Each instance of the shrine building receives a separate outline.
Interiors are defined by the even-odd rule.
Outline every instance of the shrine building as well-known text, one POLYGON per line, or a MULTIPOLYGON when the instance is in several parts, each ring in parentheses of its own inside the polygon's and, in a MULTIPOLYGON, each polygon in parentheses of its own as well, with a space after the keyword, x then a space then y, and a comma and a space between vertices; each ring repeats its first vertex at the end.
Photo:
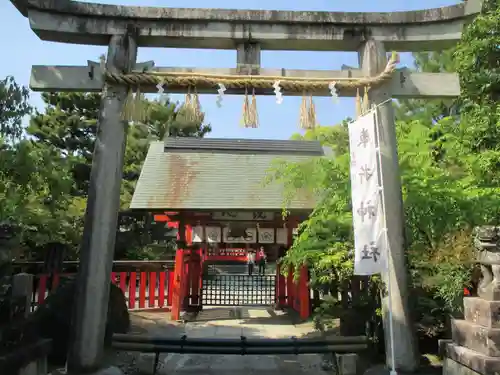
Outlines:
POLYGON ((167 217, 169 227, 175 225, 178 229, 176 261, 175 266, 174 297, 172 305, 172 319, 178 319, 181 310, 209 305, 227 306, 232 305, 286 305, 297 309, 304 318, 309 315, 309 295, 307 269, 301 270, 299 285, 292 285, 290 273, 287 281, 279 273, 279 263, 274 274, 249 276, 245 274, 224 273, 224 269, 210 266, 221 264, 246 264, 247 251, 264 247, 269 264, 275 264, 277 259, 285 253, 292 243, 294 230, 312 211, 315 205, 315 197, 306 191, 298 191, 287 205, 288 216, 283 218, 284 187, 278 182, 265 183, 265 179, 279 160, 294 162, 306 161, 311 158, 324 156, 331 151, 315 141, 263 140, 199 138, 167 138, 163 141, 151 142, 130 206, 133 211, 143 211, 159 217, 167 217), (259 283, 252 282, 258 278, 259 283))

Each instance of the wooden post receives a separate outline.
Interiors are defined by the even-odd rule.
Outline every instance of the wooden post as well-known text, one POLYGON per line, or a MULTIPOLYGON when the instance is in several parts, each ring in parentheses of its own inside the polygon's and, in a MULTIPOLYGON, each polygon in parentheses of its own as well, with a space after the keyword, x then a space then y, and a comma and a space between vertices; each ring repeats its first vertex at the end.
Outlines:
POLYGON ((285 277, 281 274, 281 264, 277 263, 276 268, 276 298, 277 306, 278 308, 282 308, 285 306, 286 302, 286 281, 285 277))
MULTIPOLYGON (((190 304, 191 290, 192 256, 193 250, 184 248, 184 271, 181 282, 183 287, 183 297, 181 305, 180 311, 185 311, 190 304)), ((185 225, 181 220, 178 227, 183 229, 179 231, 179 239, 186 247, 190 247, 192 243, 192 231, 190 225, 185 225)))
POLYGON ((192 293, 191 298, 191 305, 198 305, 199 303, 200 284, 201 272, 201 249, 192 250, 191 269, 191 278, 190 280, 192 293))
POLYGON ((289 266, 289 268, 286 282, 287 292, 287 306, 291 308, 295 307, 294 306, 294 271, 293 266, 289 266))
MULTIPOLYGON (((127 95, 127 87, 105 85, 102 96, 99 117, 99 124, 95 144, 87 205, 77 280, 76 301, 73 315, 72 334, 67 366, 69 373, 85 373, 98 370, 102 366, 104 337, 107 319, 111 275, 117 225, 124 155, 126 143, 127 125, 121 118, 127 95)), ((123 35, 115 35, 110 40, 106 65, 107 70, 114 73, 122 73, 131 71, 136 61, 137 50, 135 30, 130 29, 123 35)))
MULTIPOLYGON (((384 324, 387 366, 392 364, 390 340, 388 298, 391 299, 394 333, 394 340, 396 344, 394 349, 395 365, 398 370, 410 372, 416 370, 418 366, 415 337, 413 332, 414 328, 411 320, 408 299, 409 292, 404 244, 404 221, 403 206, 395 127, 395 121, 389 84, 369 91, 370 104, 379 105, 377 110, 381 156, 381 182, 384 190, 386 223, 388 231, 390 250, 388 255, 389 263, 389 270, 383 277, 385 281, 390 277, 391 285, 391 294, 383 297, 384 324)), ((379 74, 385 67, 387 63, 386 51, 382 43, 371 40, 367 40, 359 50, 359 59, 361 68, 367 77, 379 74)))
POLYGON ((171 320, 175 321, 180 320, 180 314, 184 297, 184 282, 183 284, 184 276, 184 250, 179 248, 176 252, 175 265, 173 281, 172 292, 172 297, 171 320))
POLYGON ((299 293, 298 293, 300 300, 299 308, 299 312, 301 319, 308 319, 310 315, 310 302, 309 279, 308 270, 307 266, 303 265, 300 270, 300 276, 298 288, 299 293))
POLYGON ((167 273, 167 278, 168 276, 167 283, 167 306, 168 306, 172 307, 173 301, 173 293, 175 281, 175 269, 173 270, 168 270, 167 273))
POLYGON ((192 250, 190 249, 188 250, 184 250, 184 272, 182 281, 183 287, 183 297, 181 311, 186 311, 190 304, 191 296, 191 292, 192 258, 192 250))

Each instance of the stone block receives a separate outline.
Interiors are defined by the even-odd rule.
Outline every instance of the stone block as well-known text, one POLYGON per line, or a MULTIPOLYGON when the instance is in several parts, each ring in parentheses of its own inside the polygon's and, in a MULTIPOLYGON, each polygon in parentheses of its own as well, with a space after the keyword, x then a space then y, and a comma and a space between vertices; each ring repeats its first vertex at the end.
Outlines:
POLYGON ((447 346, 453 342, 453 340, 449 339, 439 339, 438 342, 438 355, 440 359, 444 359, 446 356, 447 346))
POLYGON ((449 358, 446 358, 443 363, 443 375, 485 375, 480 373, 479 373, 469 368, 458 362, 454 361, 449 358))
POLYGON ((37 360, 30 363, 20 370, 18 375, 47 375, 48 372, 47 367, 47 363, 46 358, 41 358, 37 360))
MULTIPOLYGON (((86 375, 124 375, 124 374, 120 368, 113 366, 109 366, 111 367, 105 367, 99 370, 89 373, 84 374, 86 375)), ((61 368, 59 369, 54 370, 48 375, 68 375, 68 373, 67 373, 65 368, 61 368)), ((69 375, 73 375, 73 373, 69 374, 69 375)))
POLYGON ((38 370, 37 362, 32 362, 30 363, 19 371, 19 375, 39 375, 38 370))
MULTIPOLYGON (((478 293, 479 297, 489 301, 499 301, 500 299, 500 283, 495 280, 492 281, 484 286, 480 285, 478 287, 478 293)), ((496 262, 500 261, 500 259, 498 259, 494 261, 496 262)), ((500 258, 500 254, 499 253, 499 258, 500 258)))
POLYGON ((459 345, 478 352, 487 356, 500 357, 500 329, 496 328, 489 328, 463 320, 452 320, 451 325, 453 342, 459 345))
POLYGON ((481 298, 473 297, 468 297, 464 299, 464 310, 465 320, 476 324, 490 328, 500 328, 500 301, 489 301, 481 298))
POLYGON ((33 284, 34 276, 30 274, 23 273, 19 273, 14 275, 12 279, 12 295, 15 297, 23 297, 25 300, 25 309, 24 316, 28 316, 31 311, 31 305, 33 293, 33 284))
POLYGON ((363 374, 366 375, 390 375, 390 371, 385 365, 377 364, 379 365, 375 365, 367 369, 363 374))
POLYGON ((113 366, 109 367, 108 367, 98 370, 98 371, 91 374, 89 375, 124 375, 121 369, 117 367, 113 366))
POLYGON ((447 345, 446 355, 447 357, 444 362, 443 375, 474 375, 478 374, 487 375, 496 375, 500 373, 500 358, 487 356, 467 348, 466 348, 453 343, 447 345))
POLYGON ((336 367, 334 361, 333 354, 331 353, 325 353, 322 355, 321 368, 324 371, 330 371, 335 370, 336 367))
POLYGON ((140 353, 137 358, 136 364, 138 372, 141 374, 146 375, 153 375, 155 372, 155 360, 156 354, 154 353, 140 353))
POLYGON ((347 353, 345 354, 336 354, 336 357, 338 372, 339 375, 356 375, 357 371, 358 355, 354 353, 347 353))

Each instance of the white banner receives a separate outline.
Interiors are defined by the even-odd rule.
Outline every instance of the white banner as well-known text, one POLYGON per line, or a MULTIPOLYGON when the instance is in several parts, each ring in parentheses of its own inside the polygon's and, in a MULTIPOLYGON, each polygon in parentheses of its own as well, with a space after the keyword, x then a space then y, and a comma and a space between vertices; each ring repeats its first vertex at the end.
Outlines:
POLYGON ((349 125, 349 132, 351 167, 350 166, 352 199, 355 256, 354 263, 354 275, 370 275, 384 272, 386 263, 386 255, 384 239, 384 221, 381 197, 381 190, 379 186, 378 155, 376 147, 376 121, 375 112, 372 111, 349 125))

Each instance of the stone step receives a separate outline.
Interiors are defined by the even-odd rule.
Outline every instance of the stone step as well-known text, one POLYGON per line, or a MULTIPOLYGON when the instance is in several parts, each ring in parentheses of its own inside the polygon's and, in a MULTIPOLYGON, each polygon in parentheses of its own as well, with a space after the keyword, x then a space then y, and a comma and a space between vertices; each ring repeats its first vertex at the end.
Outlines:
POLYGON ((496 328, 489 328, 464 320, 452 320, 451 323, 453 343, 475 351, 487 356, 496 357, 500 357, 500 329, 496 328))
POLYGON ((475 297, 468 297, 464 299, 464 312, 465 320, 470 322, 476 324, 489 328, 500 328, 500 301, 489 301, 481 298, 475 297))
POLYGON ((472 374, 471 370, 472 370, 480 374, 500 374, 500 358, 487 356, 481 354, 475 351, 453 343, 447 345, 446 352, 446 358, 444 364, 443 375, 472 374))

